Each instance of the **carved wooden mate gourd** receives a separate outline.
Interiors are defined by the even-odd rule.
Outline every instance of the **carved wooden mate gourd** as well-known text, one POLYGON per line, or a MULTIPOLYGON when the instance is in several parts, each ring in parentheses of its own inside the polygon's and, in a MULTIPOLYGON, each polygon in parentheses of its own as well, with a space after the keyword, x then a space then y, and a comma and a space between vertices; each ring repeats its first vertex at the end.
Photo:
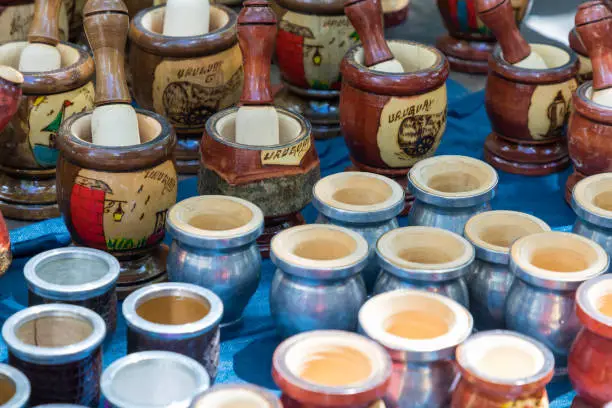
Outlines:
POLYGON ((206 121, 212 114, 236 104, 239 99, 243 81, 243 73, 241 53, 237 42, 236 27, 237 14, 231 10, 221 5, 210 5, 210 31, 206 34, 188 37, 171 37, 162 34, 162 26, 166 5, 161 5, 142 10, 133 19, 130 26, 129 37, 131 42, 129 58, 129 63, 132 74, 132 88, 135 99, 142 108, 154 111, 167 118, 178 134, 178 142, 176 151, 177 167, 181 173, 196 173, 199 167, 199 140, 204 130, 206 121))
MULTIPOLYGON (((94 70, 94 63, 90 56, 78 46, 68 43, 58 43, 57 48, 61 56, 61 69, 44 72, 23 72, 24 81, 22 85, 23 94, 21 98, 18 110, 4 130, 0 131, 0 204, 0 208, 6 217, 30 220, 37 220, 59 216, 59 211, 56 203, 55 168, 57 156, 56 143, 60 124, 72 114, 90 109, 93 105, 94 89, 92 81, 94 70)), ((21 54, 29 43, 24 41, 14 41, 0 45, 0 65, 7 65, 17 69, 21 54)), ((57 19, 47 19, 43 17, 36 17, 31 28, 31 33, 41 33, 54 42, 58 42, 57 19)), ((38 7, 37 12, 44 11, 44 7, 38 7)))
MULTIPOLYGON (((2 0, 0 3, 0 43, 12 41, 23 41, 27 40, 28 33, 35 14, 35 0, 16 1, 2 0)), ((70 21, 72 18, 75 7, 75 0, 62 0, 62 6, 59 12, 59 26, 60 38, 63 42, 68 39, 69 31, 70 21)))
POLYGON ((480 19, 491 29, 498 39, 500 47, 496 47, 489 62, 490 69, 486 87, 485 102, 493 132, 486 139, 484 156, 487 161, 498 169, 512 173, 537 176, 561 171, 569 165, 565 133, 565 126, 569 117, 571 96, 577 86, 576 75, 578 68, 577 56, 568 48, 541 44, 528 44, 520 34, 514 20, 510 0, 477 0, 480 19), (524 68, 534 62, 546 65, 538 68, 524 68))
MULTIPOLYGON (((235 125, 238 107, 224 109, 209 118, 201 143, 201 165, 198 189, 200 194, 212 194, 236 196, 252 202, 261 208, 265 217, 265 231, 258 241, 264 256, 268 254, 270 238, 279 231, 294 225, 303 224, 304 220, 299 213, 311 200, 313 187, 320 176, 319 160, 312 140, 310 123, 301 116, 281 108, 275 108, 278 114, 280 144, 272 146, 256 146, 237 143, 235 139, 236 129, 235 125)), ((238 35, 243 56, 245 77, 242 100, 255 101, 272 101, 269 72, 276 27, 275 16, 264 0, 247 1, 238 18, 238 35)))
POLYGON ((568 127, 568 141, 569 153, 574 166, 574 172, 568 179, 566 187, 566 201, 570 201, 573 187, 578 181, 587 176, 612 171, 612 146, 610 142, 612 135, 612 107, 594 102, 592 98, 595 92, 604 91, 612 86, 612 45, 610 40, 612 33, 612 12, 606 5, 596 1, 592 1, 581 4, 576 15, 576 29, 591 58, 593 69, 593 81, 584 82, 575 92, 572 99, 573 109, 568 127))
MULTIPOLYGON (((379 4, 373 0, 345 1, 345 10, 365 45, 354 46, 345 56, 341 64, 342 84, 340 99, 340 122, 353 164, 358 170, 376 173, 392 178, 406 187, 408 170, 419 160, 433 155, 439 144, 446 127, 447 97, 446 82, 449 72, 448 62, 442 53, 432 47, 409 41, 393 40, 386 44, 382 32, 382 18, 379 4), (395 58, 401 63, 404 72, 392 74, 372 69, 369 67, 395 58)), ((414 198, 407 194, 406 201, 411 202, 414 198)))
MULTIPOLYGON (((496 39, 494 35, 485 25, 479 17, 476 8, 476 0, 437 0, 438 7, 449 34, 438 38, 436 45, 447 57, 452 70, 457 71, 478 74, 488 74, 488 60, 496 44, 496 39)), ((511 4, 516 23, 519 27, 529 12, 534 0, 511 0, 511 4)))
POLYGON ((276 0, 279 24, 276 45, 276 56, 284 87, 275 97, 276 104, 304 116, 311 122, 315 138, 323 139, 340 135, 339 110, 339 98, 341 82, 340 73, 340 64, 344 55, 351 47, 359 42, 358 36, 344 11, 344 0, 334 0, 317 4, 307 0, 276 0))
MULTIPOLYGON (((140 144, 117 147, 92 144, 92 112, 74 115, 62 125, 58 142, 60 153, 57 172, 58 200, 62 214, 74 242, 79 245, 105 250, 118 258, 122 266, 117 288, 120 298, 146 284, 165 280, 167 247, 160 245, 164 235, 167 210, 176 203, 177 187, 177 175, 172 155, 177 141, 173 129, 163 117, 150 111, 137 110, 140 144)), ((122 0, 89 0, 84 9, 84 25, 93 50, 99 54, 99 42, 113 44, 103 36, 107 33, 113 36, 127 36, 128 22, 127 10, 122 0)), ((109 46, 103 51, 114 58, 104 58, 97 54, 99 63, 96 100, 115 100, 125 86, 125 78, 119 56, 123 51, 123 47, 113 48, 109 46)))

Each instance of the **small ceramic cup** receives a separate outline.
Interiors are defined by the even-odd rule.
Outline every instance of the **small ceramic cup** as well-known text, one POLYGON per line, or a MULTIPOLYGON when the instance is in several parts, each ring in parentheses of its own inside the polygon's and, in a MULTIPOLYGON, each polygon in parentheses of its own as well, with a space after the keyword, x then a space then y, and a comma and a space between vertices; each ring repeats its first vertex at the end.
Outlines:
POLYGON ((188 408, 195 396, 209 388, 210 380, 206 371, 199 363, 191 358, 177 353, 165 351, 146 351, 127 355, 114 362, 104 372, 100 382, 106 408, 166 408, 170 406, 174 408, 188 408))
POLYGON ((443 228, 462 235, 465 224, 469 218, 478 213, 490 210, 490 201, 494 196, 498 180, 498 176, 494 168, 482 161, 464 156, 445 155, 429 158, 421 161, 414 165, 408 175, 408 189, 416 199, 408 216, 408 224, 443 228))
POLYGON ((259 207, 243 199, 228 196, 206 195, 186 199, 174 205, 168 213, 167 229, 173 240, 168 258, 168 272, 170 281, 190 283, 204 287, 214 292, 223 301, 224 307, 222 326, 229 326, 240 322, 245 308, 258 287, 260 279, 261 257, 256 241, 263 231, 264 216, 259 207), (223 269, 223 274, 215 273, 223 269))
POLYGON ((457 348, 456 357, 461 374, 461 380, 454 392, 451 407, 456 408, 478 407, 482 408, 507 407, 548 407, 548 396, 545 388, 553 376, 555 360, 551 352, 540 342, 514 332, 497 330, 499 331, 485 331, 472 336, 457 348))
POLYGON ((505 311, 507 328, 522 333, 542 342, 553 352, 556 362, 555 376, 567 375, 567 359, 570 347, 579 332, 581 325, 575 313, 575 294, 581 283, 607 272, 609 257, 602 247, 593 241, 575 234, 560 232, 543 232, 522 237, 512 245, 510 267, 516 278, 508 294, 505 311))
POLYGON ((583 326, 571 348, 568 361, 568 371, 570 380, 575 391, 584 402, 597 407, 603 406, 607 402, 612 400, 612 389, 610 379, 612 375, 612 275, 606 274, 585 282, 579 288, 576 295, 576 313, 583 326))
POLYGON ((2 336, 9 352, 8 360, 9 364, 23 372, 31 382, 31 391, 30 403, 33 405, 56 402, 81 404, 88 406, 98 406, 100 394, 99 380, 102 369, 102 350, 101 346, 106 334, 105 321, 94 312, 84 307, 66 304, 47 304, 29 307, 14 314, 6 320, 2 328, 2 336))
POLYGON ((466 279, 468 285, 470 301, 470 311, 474 319, 474 325, 477 330, 505 329, 505 304, 507 296, 515 276, 509 271, 510 249, 512 243, 521 237, 535 233, 550 231, 550 227, 543 221, 533 216, 521 212, 501 211, 489 211, 478 214, 469 219, 465 226, 464 237, 474 246, 476 256, 471 272, 467 274, 466 279))
POLYGON ((0 364, 0 405, 4 408, 27 408, 31 390, 30 382, 27 377, 20 371, 6 364, 0 364))
POLYGON ((120 270, 120 265, 117 259, 104 251, 82 247, 75 247, 71 246, 42 252, 29 260, 24 267, 24 274, 28 287, 28 302, 30 306, 48 303, 66 303, 82 306, 92 310, 104 319, 108 334, 115 331, 117 316, 117 302, 116 285, 120 270))
POLYGON ((396 218, 404 208, 404 192, 402 187, 392 179, 372 173, 362 172, 342 172, 325 177, 316 184, 313 191, 313 205, 319 212, 317 223, 338 225, 352 230, 361 234, 367 240, 369 247, 368 263, 362 274, 369 294, 371 293, 380 269, 377 263, 375 250, 376 244, 381 235, 399 226, 396 218))
POLYGON ((578 182, 573 189, 571 205, 577 216, 575 223, 573 227, 573 232, 580 235, 593 240, 603 246, 607 253, 612 256, 612 173, 603 173, 585 178, 578 182))
POLYGON ((441 294, 453 299, 465 307, 469 307, 469 295, 465 277, 470 270, 475 254, 473 246, 462 237, 452 232, 438 228, 428 227, 406 227, 396 229, 385 234, 378 241, 376 250, 381 271, 374 289, 374 295, 402 288, 418 289, 441 294))
POLYGON ((412 408, 424 407, 433 408, 441 408, 448 407, 455 384, 459 376, 454 360, 455 347, 465 340, 472 332, 472 318, 468 310, 453 300, 443 296, 418 290, 403 289, 377 295, 368 300, 361 309, 359 315, 360 329, 368 336, 383 346, 389 353, 393 362, 392 380, 385 396, 385 402, 393 407, 412 408))
POLYGON ((151 350, 164 350, 180 353, 196 360, 205 367, 212 382, 215 378, 219 361, 220 334, 219 325, 222 319, 224 307, 221 300, 211 291, 192 284, 176 283, 161 283, 139 289, 127 297, 123 304, 123 312, 127 325, 127 347, 128 353, 151 350))
POLYGON ((189 408, 229 408, 233 407, 252 408, 283 408, 279 399, 272 393, 262 388, 248 384, 226 384, 215 386, 196 397, 189 408))
POLYGON ((297 335, 286 340, 278 346, 273 355, 272 372, 274 380, 282 392, 281 400, 284 406, 290 408, 330 407, 341 408, 367 407, 383 397, 391 376, 391 361, 385 350, 373 341, 357 334, 332 330, 330 331, 314 331, 297 335))
POLYGON ((288 337, 305 331, 330 329, 353 331, 357 330, 357 319, 359 309, 366 299, 366 290, 361 274, 368 261, 368 245, 365 239, 358 233, 339 226, 315 224, 295 227, 280 232, 271 240, 271 259, 277 267, 270 289, 270 309, 280 337, 288 337))

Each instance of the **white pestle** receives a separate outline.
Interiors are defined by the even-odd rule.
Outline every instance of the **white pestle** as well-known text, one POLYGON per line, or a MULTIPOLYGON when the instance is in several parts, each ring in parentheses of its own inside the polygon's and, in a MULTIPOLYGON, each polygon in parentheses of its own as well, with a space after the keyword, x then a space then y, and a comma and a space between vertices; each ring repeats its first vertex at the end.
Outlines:
POLYGON ((61 55, 56 46, 59 42, 59 13, 61 5, 61 0, 36 0, 33 18, 28 33, 28 44, 23 50, 20 55, 18 66, 19 71, 26 72, 46 72, 56 70, 61 68, 61 55))
POLYGON ((605 88, 607 89, 597 90, 599 91, 594 91, 592 97, 592 101, 598 104, 605 106, 612 107, 612 88, 605 88))
POLYGON ((182 37, 202 35, 209 32, 210 8, 209 0, 168 0, 166 4, 164 17, 163 30, 163 35, 177 37, 182 37))
POLYGON ((374 65, 370 67, 372 70, 391 73, 404 73, 405 71, 402 65, 399 61, 395 59, 391 59, 374 65))
POLYGON ((524 59, 512 65, 517 67, 531 69, 548 69, 548 66, 542 57, 536 52, 532 50, 530 54, 524 59))
POLYGON ((39 43, 29 43, 21 53, 19 63, 19 71, 26 72, 46 72, 56 70, 61 68, 61 55, 56 46, 39 43))
POLYGON ((141 144, 139 133, 136 110, 130 105, 126 104, 110 104, 108 105, 102 105, 94 108, 91 121, 92 141, 95 145, 110 146, 127 146, 141 144))
POLYGON ((235 141, 241 144, 250 145, 265 146, 278 145, 280 142, 278 113, 274 107, 262 106, 250 106, 246 105, 239 108, 236 117, 236 122, 235 141))

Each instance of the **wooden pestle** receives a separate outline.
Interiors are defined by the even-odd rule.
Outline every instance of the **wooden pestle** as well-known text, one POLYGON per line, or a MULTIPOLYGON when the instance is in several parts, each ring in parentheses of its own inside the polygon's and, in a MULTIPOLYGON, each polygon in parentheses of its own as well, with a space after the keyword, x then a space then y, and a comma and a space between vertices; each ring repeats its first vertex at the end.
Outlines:
POLYGON ((210 8, 209 0, 168 0, 166 4, 163 25, 163 35, 177 37, 196 36, 206 34, 209 30, 210 8))
POLYGON ((505 61, 518 67, 533 69, 547 69, 548 67, 546 63, 540 55, 532 51, 530 46, 522 36, 516 24, 512 7, 511 0, 477 0, 477 9, 479 17, 488 28, 492 31, 501 47, 505 61))
POLYGON ((273 98, 270 81, 270 64, 277 32, 276 17, 266 0, 248 0, 243 3, 243 7, 238 17, 237 28, 239 44, 243 56, 244 76, 244 83, 240 103, 236 118, 236 142, 248 145, 258 145, 262 146, 279 144, 279 123, 277 111, 273 105, 273 98))
POLYGON ((365 65, 373 70, 392 73, 403 73, 404 69, 400 62, 395 59, 384 37, 382 8, 380 0, 347 0, 344 4, 345 13, 356 30, 363 45, 365 65))
POLYGON ((606 106, 612 107, 612 11, 604 4, 600 2, 590 1, 580 5, 575 18, 576 29, 587 51, 592 63, 593 71, 593 89, 592 100, 596 103, 606 106))
POLYGON ((99 145, 110 146, 123 146, 139 144, 140 142, 136 112, 131 105, 131 97, 126 82, 126 78, 124 70, 124 54, 129 22, 126 5, 120 0, 89 0, 86 4, 83 11, 85 32, 94 56, 96 71, 95 106, 92 117, 92 142, 99 145))
POLYGON ((23 72, 45 72, 59 69, 61 66, 61 55, 56 46, 59 42, 59 15, 61 4, 61 0, 36 0, 34 14, 28 34, 28 40, 29 44, 24 48, 20 56, 19 65, 19 70, 23 72))

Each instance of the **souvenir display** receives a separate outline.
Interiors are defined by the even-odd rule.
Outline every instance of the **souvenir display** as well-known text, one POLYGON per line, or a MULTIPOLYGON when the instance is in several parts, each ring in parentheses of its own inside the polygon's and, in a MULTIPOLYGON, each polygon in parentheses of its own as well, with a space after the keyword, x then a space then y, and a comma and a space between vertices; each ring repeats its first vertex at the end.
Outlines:
POLYGON ((31 390, 30 382, 24 374, 18 370, 6 364, 0 364, 0 406, 7 408, 27 408, 31 390))
POLYGON ((382 234, 399 227, 396 217, 404 208, 404 191, 398 183, 386 177, 371 173, 361 172, 344 172, 331 175, 322 179, 315 185, 313 193, 313 205, 319 212, 317 223, 338 225, 350 229, 359 233, 365 238, 369 245, 368 263, 362 274, 368 293, 372 291, 380 270, 376 257, 376 243, 382 234))
POLYGON ((387 352, 375 342, 357 334, 340 331, 323 330, 300 334, 287 339, 277 347, 272 358, 272 373, 274 380, 282 392, 281 401, 284 408, 347 408, 376 406, 376 402, 383 397, 391 379, 392 364, 387 352))
POLYGON ((464 156, 438 156, 423 160, 416 164, 410 171, 408 175, 408 188, 415 200, 408 215, 408 225, 439 227, 459 234, 463 234, 465 223, 474 215, 491 209, 490 202, 494 196, 498 181, 498 175, 492 167, 479 160, 464 156))
POLYGON ((514 276, 509 267, 511 245, 519 238, 535 233, 550 231, 550 227, 543 221, 531 215, 519 212, 497 210, 478 214, 469 219, 465 226, 464 237, 474 246, 476 258, 473 264, 472 271, 467 275, 466 280, 468 285, 470 301, 470 311, 474 319, 474 325, 477 330, 505 329, 505 304, 508 293, 514 280, 514 276))
POLYGON ((59 402, 81 404, 88 406, 97 406, 100 398, 100 377, 102 369, 102 353, 101 346, 106 334, 106 327, 103 319, 94 312, 84 307, 66 304, 49 304, 29 307, 14 314, 6 320, 2 328, 2 337, 8 349, 8 363, 25 374, 31 385, 30 405, 59 402))
POLYGON ((139 289, 128 296, 123 303, 122 310, 128 328, 127 339, 127 354, 141 351, 160 350, 176 352, 192 358, 202 364, 207 371, 211 382, 215 380, 219 360, 220 338, 219 324, 222 318, 224 309, 221 299, 209 290, 191 284, 177 283, 160 283, 139 289))
POLYGON ((111 334, 115 331, 117 316, 117 301, 116 286, 120 271, 120 265, 116 258, 105 252, 95 249, 79 247, 68 247, 55 249, 41 253, 30 259, 24 267, 24 277, 28 287, 28 302, 30 306, 49 303, 67 303, 85 307, 95 312, 103 318, 107 329, 107 334, 111 334))
POLYGON ((191 408, 230 408, 234 407, 255 408, 283 408, 278 398, 270 392, 257 386, 242 384, 228 384, 224 385, 218 385, 213 387, 196 397, 193 401, 191 408))
POLYGON ((543 232, 522 237, 513 244, 510 251, 510 268, 516 277, 507 296, 505 313, 507 329, 519 332, 538 340, 551 349, 555 357, 555 373, 557 377, 567 374, 567 359, 570 348, 581 327, 575 311, 575 294, 581 283, 607 272, 610 258, 600 245, 588 239, 575 234, 560 232, 543 232))
POLYGON ((388 352, 393 362, 391 381, 384 398, 386 406, 406 408, 445 408, 449 406, 451 395, 459 376, 454 360, 455 348, 465 340, 472 332, 472 318, 467 310, 456 302, 439 294, 429 293, 418 290, 409 290, 403 289, 376 295, 366 302, 359 312, 360 329, 369 337, 383 346, 388 352))
MULTIPOLYGON (((437 4, 445 26, 450 34, 438 38, 436 45, 447 57, 452 70, 475 74, 488 74, 489 58, 496 44, 495 36, 485 25, 479 17, 476 8, 476 0, 438 0, 437 4)), ((528 14, 533 4, 533 0, 511 0, 512 11, 518 27, 528 14)))
POLYGON ((469 304, 469 298, 468 289, 465 278, 471 270, 475 255, 474 249, 468 241, 459 235, 439 228, 427 227, 405 227, 393 230, 384 234, 378 241, 376 248, 378 260, 381 271, 374 288, 374 293, 377 294, 403 288, 417 289, 442 294, 456 301, 467 308, 469 304))
POLYGON ((258 207, 248 201, 233 197, 206 195, 183 200, 171 208, 168 214, 167 225, 168 232, 173 238, 168 257, 168 276, 170 281, 190 283, 209 289, 222 299, 224 307, 222 325, 226 327, 240 322, 244 310, 259 284, 260 279, 261 257, 256 241, 263 231, 263 213, 258 207), (223 269, 223 274, 215 273, 223 269))
POLYGON ((199 167, 199 155, 200 141, 207 119, 213 114, 234 105, 238 102, 243 85, 242 56, 237 42, 236 25, 237 17, 235 12, 223 6, 215 5, 210 6, 210 33, 194 36, 170 36, 162 34, 162 27, 167 6, 162 5, 141 10, 131 21, 129 35, 130 43, 129 64, 132 75, 132 90, 136 101, 140 107, 158 113, 167 119, 177 133, 178 140, 175 152, 179 173, 196 173, 199 167))
POLYGON ((284 338, 306 331, 319 330, 340 330, 355 331, 357 327, 358 310, 367 298, 365 285, 361 273, 368 263, 368 243, 359 233, 340 226, 315 224, 294 227, 281 232, 271 240, 271 259, 277 268, 270 289, 270 310, 279 335, 284 338))
POLYGON ((569 116, 572 94, 577 87, 578 58, 570 49, 559 45, 529 44, 522 37, 515 24, 510 0, 476 0, 480 18, 495 34, 500 44, 493 52, 490 62, 490 70, 487 82, 485 99, 486 107, 493 131, 485 141, 484 151, 485 159, 498 169, 511 173, 536 176, 558 172, 570 166, 565 131, 569 116))

